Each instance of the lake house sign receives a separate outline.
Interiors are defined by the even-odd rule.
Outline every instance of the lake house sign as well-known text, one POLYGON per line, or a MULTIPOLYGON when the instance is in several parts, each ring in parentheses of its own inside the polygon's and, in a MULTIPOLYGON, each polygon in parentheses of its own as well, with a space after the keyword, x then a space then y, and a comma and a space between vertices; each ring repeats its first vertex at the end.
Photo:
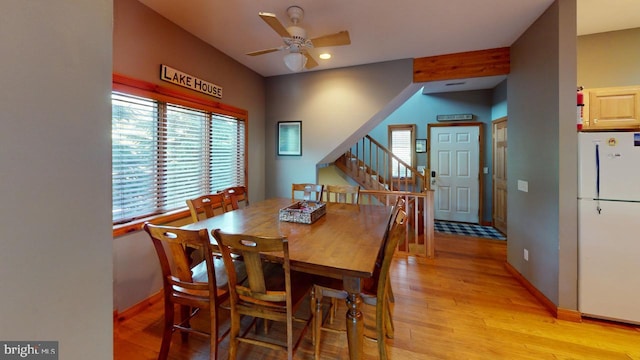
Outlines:
POLYGON ((203 80, 177 70, 163 64, 161 64, 161 71, 160 76, 161 80, 173 83, 177 85, 197 91, 217 98, 222 98, 222 87, 203 80))

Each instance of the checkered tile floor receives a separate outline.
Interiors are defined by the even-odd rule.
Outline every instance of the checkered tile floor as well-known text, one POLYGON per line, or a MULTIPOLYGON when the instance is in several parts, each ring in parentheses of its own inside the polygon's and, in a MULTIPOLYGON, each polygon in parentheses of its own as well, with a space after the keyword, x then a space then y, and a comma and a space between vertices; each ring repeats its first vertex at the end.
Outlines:
POLYGON ((458 223, 439 221, 435 221, 434 231, 438 232, 461 235, 479 237, 502 240, 506 240, 506 236, 492 227, 488 226, 483 226, 472 224, 458 223))

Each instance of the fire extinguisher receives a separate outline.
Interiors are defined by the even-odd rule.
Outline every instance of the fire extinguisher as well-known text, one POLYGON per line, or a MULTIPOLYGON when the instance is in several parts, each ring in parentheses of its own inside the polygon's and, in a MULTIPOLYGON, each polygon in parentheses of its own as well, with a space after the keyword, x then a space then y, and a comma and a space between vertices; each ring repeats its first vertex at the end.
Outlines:
POLYGON ((583 121, 584 96, 582 91, 583 87, 578 85, 577 90, 577 131, 582 131, 583 121))

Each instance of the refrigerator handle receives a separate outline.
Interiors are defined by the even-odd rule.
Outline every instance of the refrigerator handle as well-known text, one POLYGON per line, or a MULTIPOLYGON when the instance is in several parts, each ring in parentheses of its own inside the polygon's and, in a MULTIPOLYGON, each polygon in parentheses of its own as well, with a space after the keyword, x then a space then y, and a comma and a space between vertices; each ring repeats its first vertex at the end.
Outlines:
POLYGON ((596 209, 599 215, 600 213, 601 215, 601 210, 602 210, 599 203, 600 191, 600 164, 599 157, 600 159, 599 152, 599 144, 595 145, 596 167, 596 197, 597 205, 596 209))
POLYGON ((596 198, 599 199, 600 191, 600 171, 599 150, 599 144, 595 144, 595 150, 596 170, 596 198))

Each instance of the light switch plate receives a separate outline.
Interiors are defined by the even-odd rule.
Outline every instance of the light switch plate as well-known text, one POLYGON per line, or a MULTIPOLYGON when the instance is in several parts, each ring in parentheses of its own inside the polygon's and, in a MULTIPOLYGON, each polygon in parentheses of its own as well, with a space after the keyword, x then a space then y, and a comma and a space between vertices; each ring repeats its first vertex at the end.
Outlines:
POLYGON ((524 192, 528 192, 528 182, 523 180, 518 180, 517 184, 518 190, 524 192))

